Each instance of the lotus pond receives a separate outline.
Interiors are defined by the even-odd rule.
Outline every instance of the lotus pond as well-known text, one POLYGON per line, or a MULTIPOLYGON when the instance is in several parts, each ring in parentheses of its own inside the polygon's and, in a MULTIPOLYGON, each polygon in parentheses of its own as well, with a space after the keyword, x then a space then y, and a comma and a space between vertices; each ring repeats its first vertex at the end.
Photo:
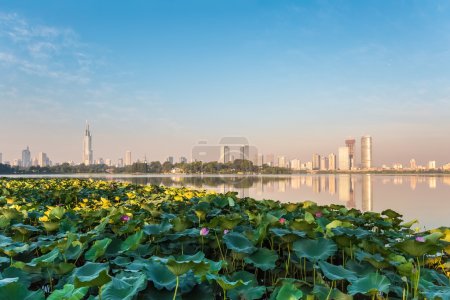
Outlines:
POLYGON ((73 179, 0 179, 0 299, 275 299, 450 299, 450 228, 440 228, 424 232, 417 232, 413 229, 414 221, 404 223, 401 215, 391 210, 386 210, 381 213, 364 212, 338 205, 320 206, 312 202, 292 203, 285 204, 275 201, 236 197, 235 193, 219 194, 182 188, 136 185, 126 183, 73 179))

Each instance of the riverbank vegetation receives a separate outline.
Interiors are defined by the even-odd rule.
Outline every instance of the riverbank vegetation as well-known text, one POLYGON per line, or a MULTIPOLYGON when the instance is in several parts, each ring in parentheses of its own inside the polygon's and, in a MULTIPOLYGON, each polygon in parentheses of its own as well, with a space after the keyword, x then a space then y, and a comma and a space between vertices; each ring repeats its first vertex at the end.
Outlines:
POLYGON ((183 188, 136 185, 126 183, 73 179, 0 179, 0 298, 17 299, 138 299, 386 299, 450 299, 450 229, 444 227, 424 232, 415 232, 414 221, 405 223, 399 214, 391 210, 380 212, 362 212, 339 205, 320 206, 312 202, 282 203, 275 201, 236 197, 235 193, 217 194, 183 188))

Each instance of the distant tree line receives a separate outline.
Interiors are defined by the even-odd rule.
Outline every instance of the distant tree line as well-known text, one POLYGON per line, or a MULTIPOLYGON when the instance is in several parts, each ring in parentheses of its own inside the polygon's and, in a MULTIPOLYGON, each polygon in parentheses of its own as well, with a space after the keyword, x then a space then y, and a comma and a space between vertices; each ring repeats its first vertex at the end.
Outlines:
POLYGON ((43 167, 35 166, 28 168, 15 167, 0 164, 0 174, 63 174, 86 173, 144 173, 142 174, 152 173, 156 174, 165 173, 206 174, 290 174, 291 170, 287 168, 275 167, 266 165, 260 166, 255 166, 251 161, 247 160, 238 159, 230 163, 208 162, 177 163, 173 164, 167 161, 163 163, 155 161, 149 163, 143 162, 136 162, 129 166, 121 167, 108 166, 104 164, 92 165, 86 165, 82 164, 74 166, 66 163, 49 167, 43 167))

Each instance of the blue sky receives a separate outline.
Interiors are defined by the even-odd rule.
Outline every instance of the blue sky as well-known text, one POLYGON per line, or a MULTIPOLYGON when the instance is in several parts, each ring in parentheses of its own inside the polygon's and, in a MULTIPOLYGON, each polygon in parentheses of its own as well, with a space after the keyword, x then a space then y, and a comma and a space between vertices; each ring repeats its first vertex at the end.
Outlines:
POLYGON ((314 152, 326 154, 336 151, 346 137, 370 134, 374 137, 375 163, 405 162, 414 157, 421 162, 435 158, 439 164, 450 161, 450 2, 446 1, 113 1, 0 1, 0 148, 5 160, 13 160, 27 144, 34 153, 45 151, 56 161, 81 159, 81 137, 86 118, 90 121, 94 137, 94 157, 118 159, 130 148, 136 158, 146 155, 151 159, 163 159, 168 155, 190 155, 191 148, 199 139, 215 143, 223 136, 245 136, 262 151, 308 160, 314 152))

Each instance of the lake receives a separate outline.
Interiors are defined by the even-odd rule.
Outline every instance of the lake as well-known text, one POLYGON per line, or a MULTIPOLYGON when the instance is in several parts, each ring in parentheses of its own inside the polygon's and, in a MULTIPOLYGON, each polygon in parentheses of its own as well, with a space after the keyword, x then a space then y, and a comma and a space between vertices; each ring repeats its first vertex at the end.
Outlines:
POLYGON ((273 175, 251 176, 227 175, 161 175, 157 174, 141 175, 76 174, 74 175, 38 175, 18 176, 14 175, 9 177, 47 178, 51 177, 92 178, 123 181, 138 184, 151 184, 171 186, 187 186, 199 189, 207 189, 221 192, 236 191, 240 197, 251 197, 257 199, 271 199, 286 202, 295 202, 309 200, 325 205, 333 203, 342 204, 349 208, 355 208, 365 211, 373 211, 380 212, 389 208, 403 214, 406 221, 418 219, 420 228, 430 229, 441 226, 450 226, 450 176, 428 175, 381 175, 359 174, 317 175, 273 175))

